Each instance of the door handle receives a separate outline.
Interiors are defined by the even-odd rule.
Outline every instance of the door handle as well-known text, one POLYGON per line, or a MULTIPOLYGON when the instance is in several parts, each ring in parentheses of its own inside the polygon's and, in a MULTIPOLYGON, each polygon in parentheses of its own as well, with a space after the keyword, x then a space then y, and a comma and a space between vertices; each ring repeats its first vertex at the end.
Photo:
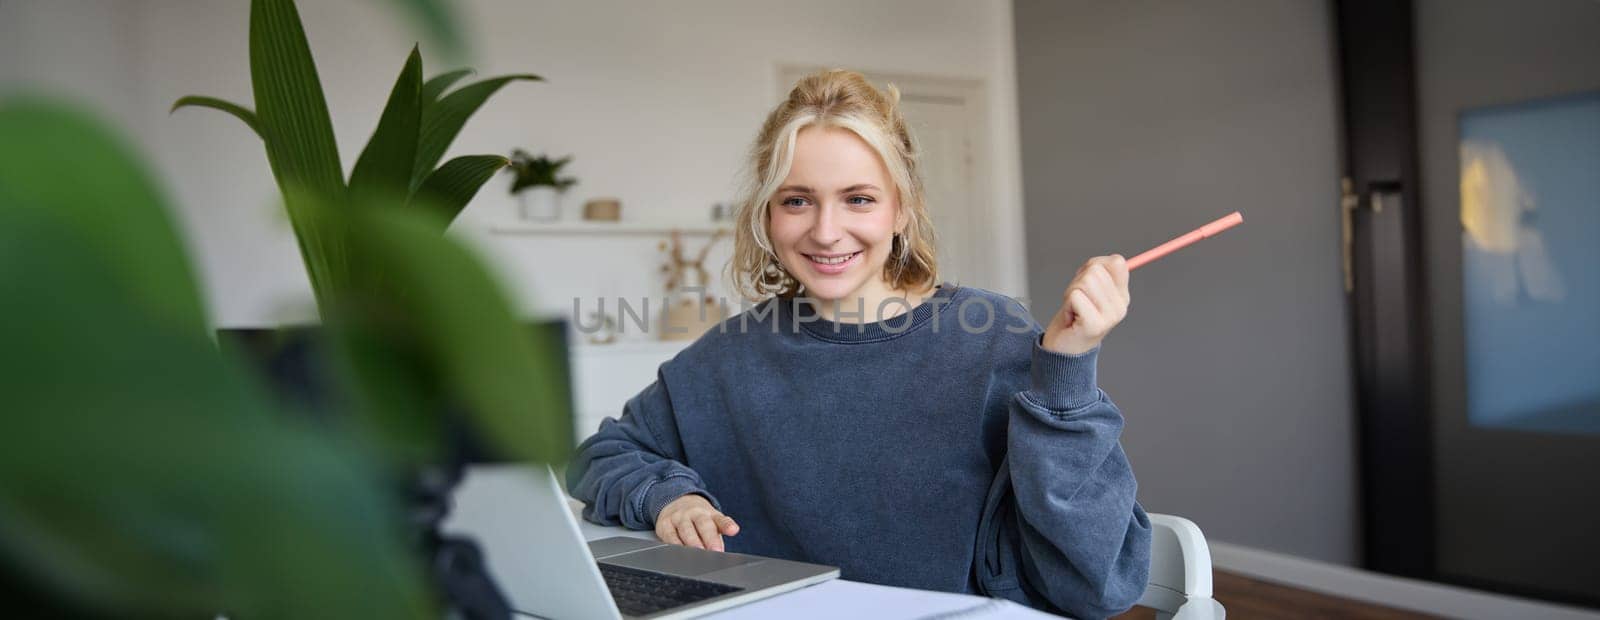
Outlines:
MULTIPOLYGON (((1339 205, 1342 227, 1342 260, 1345 292, 1349 294, 1353 292, 1354 277, 1353 272, 1353 214, 1361 205, 1361 196, 1354 191, 1354 184, 1350 177, 1345 176, 1341 178, 1341 193, 1339 205)), ((1400 194, 1402 187, 1401 181, 1396 180, 1382 180, 1368 183, 1369 193, 1368 203, 1374 214, 1382 214, 1384 209, 1384 196, 1388 194, 1400 194)))

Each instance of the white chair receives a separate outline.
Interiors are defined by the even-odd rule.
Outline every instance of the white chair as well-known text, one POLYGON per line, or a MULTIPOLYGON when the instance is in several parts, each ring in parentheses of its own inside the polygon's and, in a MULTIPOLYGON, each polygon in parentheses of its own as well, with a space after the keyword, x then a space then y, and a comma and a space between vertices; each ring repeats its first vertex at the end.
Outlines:
POLYGON ((1202 532, 1194 523, 1182 517, 1153 513, 1148 515, 1152 526, 1151 566, 1148 586, 1137 605, 1157 610, 1157 618, 1175 620, 1223 620, 1226 614, 1223 606, 1212 598, 1212 568, 1209 548, 1202 532))

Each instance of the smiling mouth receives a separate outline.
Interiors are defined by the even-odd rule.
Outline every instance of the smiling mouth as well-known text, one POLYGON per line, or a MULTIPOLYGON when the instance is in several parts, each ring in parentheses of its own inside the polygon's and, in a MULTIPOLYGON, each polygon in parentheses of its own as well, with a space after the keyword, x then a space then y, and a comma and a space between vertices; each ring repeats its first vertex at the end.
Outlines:
POLYGON ((815 263, 822 265, 839 265, 849 261, 862 252, 858 252, 828 257, 828 256, 805 254, 806 258, 815 263))

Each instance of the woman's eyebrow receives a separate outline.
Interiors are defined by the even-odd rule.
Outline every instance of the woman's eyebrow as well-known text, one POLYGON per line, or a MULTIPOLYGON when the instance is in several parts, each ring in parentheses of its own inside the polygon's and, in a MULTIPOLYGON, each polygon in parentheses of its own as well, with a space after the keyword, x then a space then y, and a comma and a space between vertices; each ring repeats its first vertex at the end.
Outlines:
MULTIPOLYGON (((872 190, 883 191, 874 184, 856 184, 842 189, 837 192, 843 194, 867 190, 872 190)), ((802 185, 787 185, 779 188, 777 192, 786 192, 791 191, 799 193, 811 194, 815 193, 811 187, 802 185)))

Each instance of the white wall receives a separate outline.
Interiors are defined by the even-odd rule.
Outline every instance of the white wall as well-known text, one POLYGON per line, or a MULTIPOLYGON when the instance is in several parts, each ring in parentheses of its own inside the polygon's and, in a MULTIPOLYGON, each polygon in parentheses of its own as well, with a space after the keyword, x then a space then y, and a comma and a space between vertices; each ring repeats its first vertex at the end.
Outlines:
POLYGON ((137 84, 126 57, 135 47, 136 32, 127 26, 133 4, 107 2, 103 0, 0 0, 0 93, 9 92, 23 85, 70 98, 124 128, 132 128, 141 119, 133 99, 137 84))
MULTIPOLYGON (((506 153, 513 147, 577 156, 569 171, 582 181, 568 196, 569 209, 596 195, 622 198, 624 218, 705 219, 712 204, 733 199, 744 153, 774 99, 777 64, 811 64, 979 79, 989 87, 992 193, 978 209, 997 218, 1012 240, 997 248, 1008 278, 986 285, 1015 295, 1023 291, 1020 204, 1010 3, 1004 0, 891 0, 868 3, 829 0, 797 6, 780 0, 660 2, 606 0, 565 2, 461 1, 481 77, 513 72, 537 72, 549 82, 510 84, 472 119, 449 154, 506 153)), ((214 321, 222 325, 271 324, 309 315, 311 292, 280 208, 259 141, 234 119, 205 109, 166 114, 173 99, 186 94, 215 95, 249 105, 247 2, 203 0, 0 0, 1 83, 7 90, 26 83, 91 97, 141 143, 178 204, 205 281, 214 321)), ((504 176, 488 184, 457 225, 470 238, 490 240, 487 248, 528 310, 570 310, 572 295, 660 295, 655 240, 486 236, 477 232, 514 216, 504 176)), ((302 16, 324 84, 344 162, 351 166, 368 136, 415 35, 385 2, 300 1, 302 16)), ((424 50, 428 74, 448 69, 424 50)))

